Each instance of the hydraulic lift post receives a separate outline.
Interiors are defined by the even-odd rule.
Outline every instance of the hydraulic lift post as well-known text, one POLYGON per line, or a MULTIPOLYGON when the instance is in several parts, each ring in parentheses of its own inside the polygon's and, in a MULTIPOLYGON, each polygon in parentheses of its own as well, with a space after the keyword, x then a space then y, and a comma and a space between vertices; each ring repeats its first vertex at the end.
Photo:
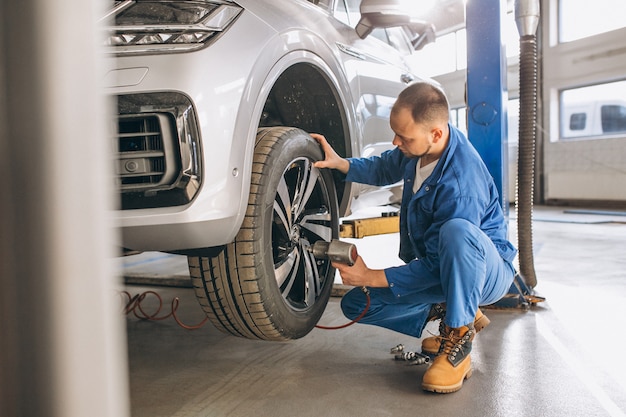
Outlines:
POLYGON ((508 145, 507 106, 508 96, 506 77, 507 65, 505 49, 501 38, 502 26, 506 9, 506 0, 485 0, 481 1, 468 1, 466 7, 467 57, 467 110, 468 138, 480 154, 496 184, 505 216, 508 221, 508 145))

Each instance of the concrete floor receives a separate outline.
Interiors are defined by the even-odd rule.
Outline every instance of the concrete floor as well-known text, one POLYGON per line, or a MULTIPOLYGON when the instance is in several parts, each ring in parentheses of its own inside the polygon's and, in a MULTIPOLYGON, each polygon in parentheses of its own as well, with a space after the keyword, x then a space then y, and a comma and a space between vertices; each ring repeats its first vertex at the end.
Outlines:
MULTIPOLYGON (((209 323, 194 331, 182 329, 172 317, 161 321, 142 321, 131 315, 127 320, 131 409, 133 417, 184 416, 280 417, 331 416, 579 416, 626 416, 626 361, 623 357, 623 325, 626 312, 626 213, 568 211, 561 208, 535 207, 533 233, 538 284, 535 290, 547 299, 528 310, 484 310, 492 324, 476 337, 472 354, 474 373, 459 392, 446 395, 427 393, 419 388, 426 366, 410 366, 394 360, 388 350, 400 342, 410 350, 419 350, 420 341, 388 330, 358 324, 342 330, 315 330, 302 339, 283 343, 246 340, 220 333, 209 323)), ((126 290, 132 294, 153 290, 162 297, 165 311, 174 297, 180 297, 179 317, 186 324, 198 324, 204 317, 190 288, 143 285, 147 282, 168 284, 187 283, 185 258, 157 253, 147 253, 123 259, 123 273, 127 278, 126 290)), ((396 263, 397 234, 356 240, 360 252, 371 267, 381 267, 396 263)), ((346 322, 339 309, 339 298, 332 298, 321 321, 324 325, 338 325, 346 322)), ((515 211, 511 215, 511 240, 516 241, 515 211)), ((146 309, 157 300, 150 294, 145 301, 146 309)), ((437 326, 432 324, 427 328, 436 333, 437 326)))

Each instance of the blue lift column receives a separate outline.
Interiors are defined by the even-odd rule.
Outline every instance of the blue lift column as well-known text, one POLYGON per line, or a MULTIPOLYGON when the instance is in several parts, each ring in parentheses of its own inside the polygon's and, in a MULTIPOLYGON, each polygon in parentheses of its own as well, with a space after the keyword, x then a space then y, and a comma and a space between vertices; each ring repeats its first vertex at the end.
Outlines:
POLYGON ((506 11, 506 0, 468 0, 466 6, 467 52, 467 106, 468 138, 482 157, 494 179, 499 192, 505 216, 508 221, 508 141, 507 112, 506 107, 508 99, 506 77, 507 66, 505 50, 501 37, 501 29, 506 11))

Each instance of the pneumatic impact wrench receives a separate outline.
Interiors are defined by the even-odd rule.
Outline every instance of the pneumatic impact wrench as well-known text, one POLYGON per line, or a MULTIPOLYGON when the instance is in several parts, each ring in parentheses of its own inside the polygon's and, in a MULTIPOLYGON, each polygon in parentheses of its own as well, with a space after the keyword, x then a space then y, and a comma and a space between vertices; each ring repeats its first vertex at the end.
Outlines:
MULTIPOLYGON (((314 257, 318 259, 329 260, 334 263, 344 264, 353 267, 358 257, 357 247, 353 244, 334 239, 329 242, 321 240, 316 242, 308 248, 314 257)), ((364 293, 367 300, 365 308, 359 316, 350 322, 341 326, 329 327, 318 325, 315 327, 328 330, 344 328, 357 322, 365 315, 369 308, 370 304, 370 299, 369 290, 365 287, 361 287, 361 289, 364 293)))
POLYGON ((356 245, 335 239, 334 239, 329 242, 321 240, 314 243, 310 248, 310 250, 315 258, 320 259, 329 260, 336 263, 345 264, 349 266, 353 266, 358 256, 356 245))

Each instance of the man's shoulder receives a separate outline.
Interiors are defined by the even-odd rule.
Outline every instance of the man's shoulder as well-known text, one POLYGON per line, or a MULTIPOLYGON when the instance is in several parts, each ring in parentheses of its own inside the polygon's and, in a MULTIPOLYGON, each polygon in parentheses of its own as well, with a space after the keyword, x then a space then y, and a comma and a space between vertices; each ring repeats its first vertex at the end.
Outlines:
POLYGON ((443 176, 444 181, 452 183, 457 187, 462 194, 472 193, 472 190, 476 191, 480 188, 488 188, 493 180, 482 158, 471 144, 466 138, 461 137, 454 151, 451 156, 443 176))
POLYGON ((454 143, 454 151, 452 154, 453 159, 459 163, 476 165, 486 167, 482 158, 471 142, 468 139, 462 132, 455 128, 453 133, 451 133, 451 143, 454 143))

